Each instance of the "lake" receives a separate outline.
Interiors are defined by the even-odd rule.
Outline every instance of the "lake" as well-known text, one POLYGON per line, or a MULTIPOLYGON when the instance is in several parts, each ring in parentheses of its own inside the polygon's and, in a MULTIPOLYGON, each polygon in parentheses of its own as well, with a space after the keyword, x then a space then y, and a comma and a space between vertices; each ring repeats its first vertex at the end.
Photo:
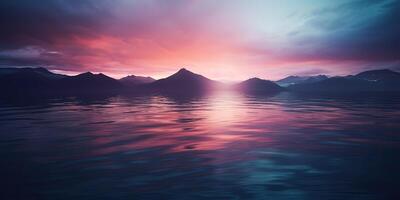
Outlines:
POLYGON ((94 98, 73 97, 69 98, 10 100, 0 101, 0 155, 1 199, 278 199, 399 199, 400 161, 400 97, 376 95, 367 96, 357 95, 340 97, 299 95, 286 93, 268 96, 256 96, 226 91, 211 94, 186 97, 163 95, 125 96, 109 96, 94 98))

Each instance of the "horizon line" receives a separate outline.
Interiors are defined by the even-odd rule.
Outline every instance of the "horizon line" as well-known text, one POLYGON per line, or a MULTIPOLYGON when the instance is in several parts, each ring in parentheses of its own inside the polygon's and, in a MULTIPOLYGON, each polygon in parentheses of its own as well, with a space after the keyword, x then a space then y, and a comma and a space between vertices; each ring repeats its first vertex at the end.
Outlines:
POLYGON ((249 76, 248 78, 239 80, 234 80, 214 79, 208 78, 208 77, 202 74, 194 72, 187 67, 181 67, 176 70, 170 74, 164 77, 160 78, 155 78, 154 76, 148 75, 139 75, 130 73, 123 75, 119 78, 112 75, 109 75, 109 73, 97 71, 80 71, 82 72, 71 71, 56 69, 50 69, 46 67, 40 66, 0 66, 0 68, 20 68, 18 69, 28 68, 37 69, 42 68, 54 73, 62 75, 71 76, 76 76, 80 74, 88 73, 98 74, 102 74, 117 80, 119 80, 125 77, 132 76, 149 77, 158 80, 166 78, 174 74, 183 69, 184 69, 191 72, 195 74, 201 75, 211 80, 212 80, 224 83, 232 83, 244 81, 254 78, 257 78, 265 80, 274 81, 278 81, 291 76, 304 77, 310 77, 315 76, 324 75, 330 78, 333 77, 340 76, 344 76, 355 75, 364 72, 368 71, 383 70, 388 70, 400 73, 400 71, 395 69, 385 68, 377 68, 359 71, 359 72, 353 74, 341 75, 330 75, 322 73, 320 73, 312 75, 296 75, 298 74, 290 75, 286 75, 276 80, 255 76, 249 76))

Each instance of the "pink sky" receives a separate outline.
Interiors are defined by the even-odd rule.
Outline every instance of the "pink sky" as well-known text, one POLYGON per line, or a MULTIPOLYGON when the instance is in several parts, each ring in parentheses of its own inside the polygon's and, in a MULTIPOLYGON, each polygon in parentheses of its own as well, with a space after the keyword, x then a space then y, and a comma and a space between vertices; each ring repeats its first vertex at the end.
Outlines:
POLYGON ((366 69, 383 68, 398 68, 400 55, 396 54, 398 40, 396 34, 399 30, 392 19, 398 5, 389 0, 380 2, 362 3, 355 1, 326 1, 306 0, 295 3, 291 1, 244 1, 182 0, 163 1, 159 0, 139 1, 120 0, 116 1, 88 1, 80 3, 64 2, 53 2, 44 5, 8 3, 8 13, 0 14, 2 18, 13 18, 13 23, 1 25, 8 28, 0 37, 0 66, 43 66, 59 72, 74 74, 87 71, 100 72, 119 78, 130 74, 151 76, 158 79, 167 76, 183 67, 216 80, 235 81, 256 77, 274 80, 290 75, 314 75, 318 74, 339 75, 356 73, 366 69), (380 27, 386 27, 388 32, 377 32, 380 27))

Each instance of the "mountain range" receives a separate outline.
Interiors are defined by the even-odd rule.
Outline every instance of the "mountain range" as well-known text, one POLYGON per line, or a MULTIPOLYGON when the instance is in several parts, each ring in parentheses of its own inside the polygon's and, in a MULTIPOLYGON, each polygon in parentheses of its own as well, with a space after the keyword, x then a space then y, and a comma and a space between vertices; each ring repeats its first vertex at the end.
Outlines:
POLYGON ((220 83, 216 81, 207 78, 201 75, 192 72, 184 68, 182 68, 177 72, 166 78, 160 79, 153 82, 149 84, 145 85, 145 88, 152 91, 165 92, 181 93, 188 92, 204 92, 208 90, 216 89, 220 83))
POLYGON ((237 84, 234 87, 239 90, 243 92, 252 93, 276 93, 285 90, 285 89, 272 81, 262 79, 258 78, 252 78, 237 84))
POLYGON ((137 76, 133 75, 129 75, 129 76, 124 77, 118 80, 126 86, 135 86, 144 84, 148 84, 153 82, 156 81, 155 79, 151 77, 137 76))
MULTIPOLYGON (((52 94, 79 94, 108 93, 110 92, 117 93, 154 92, 183 93, 191 93, 204 92, 221 88, 223 84, 183 68, 170 76, 162 79, 156 80, 150 77, 144 77, 131 75, 120 79, 115 79, 101 73, 97 74, 89 72, 84 73, 74 76, 70 76, 54 73, 44 68, 0 68, 0 88, 3 95, 22 95, 29 94, 33 95, 52 94)), ((354 75, 333 77, 329 77, 322 75, 305 77, 291 76, 275 82, 258 78, 252 78, 236 84, 230 87, 243 92, 258 93, 277 93, 282 91, 297 92, 355 92, 378 91, 400 91, 400 73, 385 69, 387 70, 375 70, 367 71, 354 75)))
POLYGON ((358 74, 354 75, 333 77, 314 82, 309 82, 292 85, 288 87, 289 90, 299 92, 329 92, 333 93, 354 92, 383 92, 400 91, 400 73, 386 69, 381 70, 374 70, 362 72, 358 74))
POLYGON ((322 80, 328 79, 328 76, 324 75, 319 75, 315 76, 289 76, 283 79, 274 82, 276 83, 280 86, 283 87, 287 87, 293 85, 307 83, 311 83, 318 82, 322 80))

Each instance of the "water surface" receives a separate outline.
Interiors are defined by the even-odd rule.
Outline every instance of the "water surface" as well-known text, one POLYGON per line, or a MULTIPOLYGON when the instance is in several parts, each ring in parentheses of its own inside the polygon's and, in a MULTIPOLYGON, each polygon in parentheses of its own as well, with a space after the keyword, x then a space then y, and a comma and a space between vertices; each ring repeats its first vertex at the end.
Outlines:
POLYGON ((400 177, 400 98, 379 96, 327 97, 310 97, 284 93, 273 96, 251 96, 228 91, 201 96, 184 97, 156 95, 152 96, 115 96, 99 98, 70 98, 50 99, 33 103, 29 100, 19 101, 0 101, 0 170, 2 199, 223 199, 396 199, 400 197, 398 189, 400 177))

